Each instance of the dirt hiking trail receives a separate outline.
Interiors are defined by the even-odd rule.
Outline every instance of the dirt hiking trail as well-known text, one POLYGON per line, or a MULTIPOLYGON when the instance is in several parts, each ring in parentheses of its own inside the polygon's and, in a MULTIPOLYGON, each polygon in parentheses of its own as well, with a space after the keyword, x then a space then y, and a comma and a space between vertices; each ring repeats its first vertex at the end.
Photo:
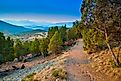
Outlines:
POLYGON ((75 46, 71 48, 68 52, 69 54, 66 61, 65 62, 65 69, 67 70, 68 78, 67 76, 68 80, 69 81, 110 81, 104 74, 98 73, 93 69, 92 69, 90 64, 91 62, 92 61, 88 60, 88 55, 83 52, 83 42, 80 38, 78 41, 77 39, 77 42, 75 46))

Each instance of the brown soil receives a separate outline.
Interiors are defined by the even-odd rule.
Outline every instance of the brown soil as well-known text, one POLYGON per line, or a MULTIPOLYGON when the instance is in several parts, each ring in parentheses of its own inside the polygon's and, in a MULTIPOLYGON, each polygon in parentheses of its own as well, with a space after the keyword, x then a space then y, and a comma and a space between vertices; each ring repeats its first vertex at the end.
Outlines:
POLYGON ((69 52, 69 56, 68 56, 66 61, 65 62, 65 67, 67 71, 68 77, 68 81, 110 81, 110 80, 106 75, 101 73, 102 72, 96 72, 95 69, 94 70, 91 66, 91 63, 89 59, 88 61, 88 56, 87 54, 83 52, 83 44, 82 40, 78 40, 77 44, 79 45, 76 45, 72 48, 71 48, 69 52))
MULTIPOLYGON (((101 51, 100 53, 96 53, 92 54, 88 57, 90 57, 89 60, 90 58, 93 62, 92 61, 91 66, 97 71, 95 72, 100 72, 108 76, 111 80, 109 81, 121 81, 121 68, 119 67, 114 66, 113 60, 111 54, 108 50, 104 50, 106 51, 101 51)), ((114 53, 117 54, 115 50, 114 49, 114 53)), ((120 52, 120 58, 121 56, 121 50, 120 52)))

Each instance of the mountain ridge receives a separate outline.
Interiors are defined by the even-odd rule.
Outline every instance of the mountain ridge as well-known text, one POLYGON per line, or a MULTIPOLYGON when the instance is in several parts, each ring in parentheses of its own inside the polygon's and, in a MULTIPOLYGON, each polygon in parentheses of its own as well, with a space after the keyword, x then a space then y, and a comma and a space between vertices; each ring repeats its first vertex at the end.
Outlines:
POLYGON ((20 33, 26 31, 31 31, 33 29, 29 29, 22 26, 18 26, 8 23, 4 21, 0 20, 0 32, 2 32, 6 34, 15 34, 20 33))

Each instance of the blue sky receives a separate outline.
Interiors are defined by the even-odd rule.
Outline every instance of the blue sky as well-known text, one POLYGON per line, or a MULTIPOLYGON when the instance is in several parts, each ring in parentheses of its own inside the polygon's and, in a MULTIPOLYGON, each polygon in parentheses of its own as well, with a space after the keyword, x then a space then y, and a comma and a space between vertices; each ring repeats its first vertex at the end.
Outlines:
POLYGON ((79 19, 80 19, 80 14, 81 16, 80 9, 80 8, 82 0, 0 0, 0 18, 1 20, 18 21, 27 20, 39 22, 56 22, 73 21, 79 19))

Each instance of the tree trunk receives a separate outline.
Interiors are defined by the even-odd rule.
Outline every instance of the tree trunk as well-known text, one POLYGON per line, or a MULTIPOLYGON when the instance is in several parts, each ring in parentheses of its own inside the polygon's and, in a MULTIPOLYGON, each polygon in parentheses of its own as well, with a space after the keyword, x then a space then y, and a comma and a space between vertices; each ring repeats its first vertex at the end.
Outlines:
POLYGON ((114 61, 117 67, 118 65, 119 67, 120 63, 118 58, 119 57, 115 55, 109 43, 107 43, 107 45, 113 57, 114 61))
POLYGON ((108 37, 107 31, 105 27, 105 33, 104 31, 105 35, 106 43, 110 52, 111 52, 113 58, 116 65, 117 66, 121 65, 120 64, 118 57, 115 55, 111 47, 111 45, 106 41, 109 40, 108 37))

